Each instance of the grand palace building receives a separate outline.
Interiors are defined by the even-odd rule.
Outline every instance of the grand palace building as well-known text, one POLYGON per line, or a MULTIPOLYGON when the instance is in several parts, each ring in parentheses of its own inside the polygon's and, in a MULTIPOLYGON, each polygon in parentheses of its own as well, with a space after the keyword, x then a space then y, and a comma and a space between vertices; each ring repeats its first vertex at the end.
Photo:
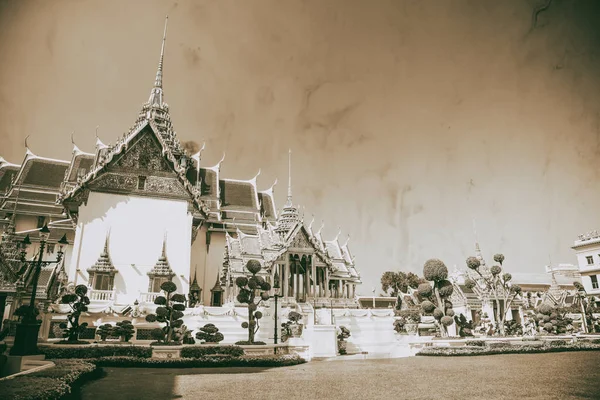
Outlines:
POLYGON ((28 303, 28 296, 31 291, 32 269, 12 260, 19 258, 17 245, 27 234, 33 243, 27 254, 28 258, 38 257, 39 230, 47 225, 51 232, 43 258, 54 259, 58 250, 57 242, 65 235, 69 243, 62 262, 43 267, 37 286, 37 296, 42 310, 55 301, 60 294, 74 285, 85 284, 89 287, 90 310, 125 310, 137 305, 152 304, 164 281, 171 280, 188 300, 188 306, 219 306, 236 303, 235 277, 248 274, 244 264, 251 259, 258 260, 263 267, 261 274, 272 283, 276 272, 280 278, 283 304, 325 304, 337 307, 356 307, 355 288, 361 281, 347 242, 336 237, 328 240, 322 237, 320 228, 304 221, 299 209, 292 201, 291 178, 291 152, 287 203, 278 211, 274 198, 274 185, 260 185, 259 174, 248 180, 225 178, 220 172, 225 157, 215 165, 205 165, 202 161, 203 149, 195 155, 187 154, 175 133, 163 90, 163 63, 166 35, 166 24, 159 64, 148 101, 143 105, 132 127, 112 145, 106 145, 98 138, 92 152, 81 151, 74 143, 71 160, 58 160, 37 155, 28 148, 21 163, 12 163, 0 157, 0 228, 3 232, 0 265, 0 316, 8 320, 19 305, 28 303))

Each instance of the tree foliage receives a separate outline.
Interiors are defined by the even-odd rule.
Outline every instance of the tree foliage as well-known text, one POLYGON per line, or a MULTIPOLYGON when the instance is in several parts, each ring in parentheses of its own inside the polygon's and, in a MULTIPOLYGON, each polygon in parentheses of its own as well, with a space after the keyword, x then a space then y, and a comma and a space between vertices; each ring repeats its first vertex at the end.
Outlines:
POLYGON ((134 334, 134 328, 130 320, 124 320, 116 323, 113 331, 113 335, 121 337, 124 342, 128 342, 132 338, 134 334))
POLYGON ((505 259, 504 254, 495 254, 493 259, 501 265, 493 265, 490 269, 490 274, 482 274, 480 261, 475 257, 470 257, 466 259, 466 263, 469 269, 473 270, 477 275, 476 279, 467 279, 465 283, 466 287, 473 289, 475 288, 486 297, 491 297, 496 304, 495 315, 496 325, 502 336, 506 335, 506 315, 516 297, 522 292, 521 287, 511 283, 512 277, 511 273, 506 273, 502 274, 502 266, 505 259), (503 308, 504 313, 500 312, 503 308))
POLYGON ((161 284, 161 290, 165 292, 166 296, 159 296, 155 299, 154 304, 158 305, 154 314, 147 314, 146 321, 151 323, 156 322, 164 323, 166 325, 162 328, 156 328, 151 333, 152 337, 158 341, 167 344, 171 342, 173 338, 174 330, 181 327, 183 323, 182 317, 184 316, 185 304, 185 296, 175 293, 176 289, 176 285, 172 281, 168 281, 161 284))
POLYGON ((453 292, 453 285, 447 280, 448 274, 448 270, 445 264, 440 259, 429 259, 424 265, 423 272, 425 279, 433 283, 423 283, 418 286, 418 292, 420 296, 426 300, 420 304, 424 313, 433 315, 437 323, 436 324, 442 336, 447 336, 447 327, 454 323, 452 316, 454 313, 449 299, 453 292))
POLYGON ((398 296, 400 292, 406 293, 409 287, 416 289, 423 280, 415 274, 411 272, 406 273, 401 271, 397 272, 387 271, 382 274, 381 279, 382 290, 390 296, 398 296))
POLYGON ((263 277, 257 275, 262 268, 260 262, 252 259, 247 262, 246 269, 252 274, 250 278, 240 277, 236 278, 236 284, 239 289, 237 297, 238 302, 247 304, 248 312, 248 322, 242 322, 242 328, 248 329, 248 343, 254 343, 255 335, 259 329, 259 320, 263 317, 262 312, 256 310, 260 302, 268 300, 270 297, 267 292, 271 289, 271 285, 265 281, 263 277))
POLYGON ((214 324, 207 324, 200 328, 200 332, 196 332, 196 339, 200 340, 204 343, 218 343, 224 340, 224 336, 214 324))
POLYGON ((70 342, 74 342, 78 341, 79 334, 87 328, 88 323, 78 323, 82 312, 86 312, 90 303, 87 293, 88 289, 85 285, 77 285, 73 293, 69 293, 62 296, 61 301, 62 304, 68 304, 71 308, 72 311, 67 315, 67 322, 60 323, 60 328, 64 329, 63 336, 70 342))

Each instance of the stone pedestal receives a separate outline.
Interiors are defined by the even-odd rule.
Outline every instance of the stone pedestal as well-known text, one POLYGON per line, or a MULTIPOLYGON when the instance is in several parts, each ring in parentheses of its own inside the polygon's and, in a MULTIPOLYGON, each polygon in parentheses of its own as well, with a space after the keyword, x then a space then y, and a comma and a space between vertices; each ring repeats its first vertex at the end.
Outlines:
POLYGON ((41 321, 35 321, 37 322, 25 323, 19 323, 16 328, 15 340, 13 346, 10 351, 10 355, 17 356, 21 356, 34 355, 39 353, 37 347, 38 335, 40 328, 41 321))
POLYGON ((181 352, 182 346, 152 346, 152 358, 167 359, 177 359, 181 357, 181 352))
POLYGON ((333 325, 313 325, 313 332, 311 344, 311 351, 312 357, 334 357, 338 354, 336 353, 337 344, 336 327, 333 325))

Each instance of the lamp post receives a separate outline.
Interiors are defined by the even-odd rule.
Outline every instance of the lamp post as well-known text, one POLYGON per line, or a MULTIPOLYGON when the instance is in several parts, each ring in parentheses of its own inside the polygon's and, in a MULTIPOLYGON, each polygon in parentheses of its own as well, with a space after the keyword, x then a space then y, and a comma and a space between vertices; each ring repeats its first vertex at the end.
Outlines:
POLYGON ((17 327, 14 344, 10 352, 11 355, 21 356, 37 354, 37 340, 41 321, 37 320, 35 310, 35 304, 38 282, 42 267, 52 264, 61 262, 64 255, 63 247, 68 244, 66 234, 57 242, 60 246, 55 260, 49 261, 43 261, 44 250, 50 235, 50 230, 46 224, 39 232, 40 241, 39 254, 37 260, 26 260, 27 247, 31 244, 31 242, 28 234, 21 243, 21 256, 19 260, 11 260, 29 265, 34 269, 31 283, 32 289, 29 307, 26 313, 17 327))
MULTIPOLYGON (((274 344, 277 345, 278 343, 278 301, 280 286, 280 280, 277 270, 274 275, 273 294, 272 298, 274 298, 274 308, 275 306, 274 315, 274 344)), ((274 354, 278 353, 277 352, 277 348, 275 345, 274 350, 274 354)))

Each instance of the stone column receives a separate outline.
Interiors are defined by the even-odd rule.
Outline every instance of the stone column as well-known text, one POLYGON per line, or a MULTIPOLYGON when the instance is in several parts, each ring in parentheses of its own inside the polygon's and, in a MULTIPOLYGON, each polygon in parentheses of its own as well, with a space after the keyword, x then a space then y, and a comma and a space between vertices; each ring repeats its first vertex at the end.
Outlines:
POLYGON ((325 296, 326 298, 330 298, 331 295, 329 289, 329 271, 327 267, 325 265, 325 296))
POLYGON ((285 263, 284 274, 282 285, 283 289, 283 297, 287 299, 289 295, 289 279, 290 269, 289 260, 289 256, 286 255, 286 259, 285 263))
POLYGON ((317 277, 315 261, 315 255, 314 253, 311 257, 311 275, 313 282, 312 287, 311 294, 313 298, 317 297, 317 277))

